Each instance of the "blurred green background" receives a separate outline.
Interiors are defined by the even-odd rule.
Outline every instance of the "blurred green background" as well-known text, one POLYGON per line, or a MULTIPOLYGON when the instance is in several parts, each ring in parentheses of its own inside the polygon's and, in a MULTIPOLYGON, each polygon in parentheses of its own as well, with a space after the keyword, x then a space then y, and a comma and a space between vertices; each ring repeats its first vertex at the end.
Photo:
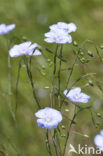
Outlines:
MULTIPOLYGON (((48 44, 44 42, 44 33, 49 31, 48 26, 56 23, 60 21, 67 22, 74 22, 77 26, 78 30, 74 33, 72 33, 73 40, 77 41, 79 46, 83 41, 87 39, 95 41, 98 45, 98 50, 99 48, 101 57, 103 52, 99 47, 103 42, 103 0, 35 0, 0 0, 0 24, 4 23, 9 24, 16 23, 16 29, 4 36, 0 36, 0 156, 44 156, 48 155, 45 144, 45 129, 38 127, 36 123, 36 119, 33 114, 37 111, 37 107, 35 102, 33 98, 32 91, 28 77, 26 71, 25 66, 22 64, 19 86, 18 102, 17 119, 16 123, 13 121, 8 104, 8 59, 7 40, 14 36, 18 37, 21 41, 26 40, 31 40, 29 41, 36 42, 44 47, 48 47, 54 52, 56 45, 54 44, 48 44)), ((96 52, 94 45, 90 44, 86 44, 87 49, 93 52, 94 56, 93 59, 86 54, 85 58, 91 61, 87 64, 83 64, 78 61, 75 67, 70 85, 75 80, 81 75, 88 73, 97 73, 95 77, 87 77, 87 79, 81 81, 76 85, 82 87, 84 92, 91 96, 91 100, 87 105, 93 105, 93 110, 102 114, 103 108, 102 84, 103 74, 103 65, 96 52), (93 85, 89 84, 93 82, 93 85)), ((43 55, 41 56, 34 57, 32 63, 32 70, 36 91, 40 99, 40 101, 43 107, 50 106, 50 99, 51 85, 53 66, 53 55, 43 50, 43 55)), ((91 113, 87 110, 84 110, 77 118, 77 124, 73 128, 71 135, 71 141, 76 147, 78 143, 82 145, 94 146, 93 140, 95 135, 103 128, 103 120, 96 117, 95 113, 93 114, 94 116, 97 128, 93 124, 91 117, 91 113), (81 135, 77 134, 77 132, 81 134, 86 134, 90 137, 88 138, 81 135)), ((11 81, 12 89, 11 98, 13 112, 15 107, 15 88, 17 75, 18 65, 19 58, 11 58, 11 81)), ((78 49, 76 48, 72 44, 64 46, 63 57, 69 62, 65 63, 62 63, 62 68, 67 68, 71 66, 75 57, 73 53, 73 48, 78 49)), ((63 107, 62 113, 69 117, 73 116, 72 115, 71 105, 67 105, 63 107), (65 108, 70 110, 70 113, 64 111, 65 108)), ((63 71, 62 74, 62 91, 64 90, 67 78, 69 71, 63 71)), ((67 125, 68 119, 64 118, 62 124, 67 125)), ((61 130, 61 134, 66 134, 64 129, 60 128, 61 130)), ((62 147, 65 137, 61 137, 62 147)), ((21 42, 16 40, 15 39, 15 43, 21 42)), ((56 98, 57 104, 58 102, 56 98)))

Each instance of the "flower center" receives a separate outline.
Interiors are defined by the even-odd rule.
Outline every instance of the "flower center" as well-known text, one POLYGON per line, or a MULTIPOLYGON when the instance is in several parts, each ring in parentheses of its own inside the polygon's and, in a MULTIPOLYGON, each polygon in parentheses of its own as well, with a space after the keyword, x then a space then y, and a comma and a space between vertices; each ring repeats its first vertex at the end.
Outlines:
POLYGON ((68 26, 67 27, 66 25, 65 30, 68 30, 68 26))
POLYGON ((49 122, 50 120, 50 118, 46 118, 46 121, 49 122))
POLYGON ((58 42, 60 40, 58 36, 56 39, 58 42))
POLYGON ((75 99, 78 99, 79 97, 79 95, 75 95, 75 99))

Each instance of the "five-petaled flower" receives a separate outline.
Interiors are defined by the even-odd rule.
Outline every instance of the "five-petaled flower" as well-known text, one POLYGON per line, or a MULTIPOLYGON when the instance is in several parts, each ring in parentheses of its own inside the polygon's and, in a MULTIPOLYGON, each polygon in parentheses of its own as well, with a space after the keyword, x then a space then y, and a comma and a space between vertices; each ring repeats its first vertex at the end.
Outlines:
POLYGON ((94 142, 97 147, 102 151, 103 151, 103 129, 102 131, 101 129, 100 134, 97 134, 94 139, 94 142))
POLYGON ((64 91, 64 95, 72 101, 75 102, 83 103, 87 103, 90 99, 90 96, 86 95, 86 94, 81 92, 81 88, 77 87, 73 89, 71 89, 68 93, 68 90, 66 90, 64 91))
POLYGON ((56 24, 54 24, 49 27, 51 30, 61 29, 68 33, 75 32, 77 29, 76 25, 73 23, 69 23, 59 22, 56 24))
POLYGON ((74 32, 75 32, 77 28, 75 24, 73 23, 69 23, 59 22, 56 24, 52 24, 54 25, 49 26, 50 30, 48 33, 45 33, 45 37, 47 37, 43 40, 49 43, 55 43, 60 44, 71 43, 72 42, 72 38, 69 34, 69 33, 74 32))
POLYGON ((47 108, 42 109, 35 113, 35 116, 39 118, 38 120, 37 118, 37 122, 38 126, 43 127, 41 128, 51 129, 56 128, 58 125, 62 120, 62 116, 61 112, 60 112, 55 109, 49 107, 45 107, 47 108))
POLYGON ((8 25, 2 24, 0 24, 0 35, 8 34, 9 32, 13 30, 16 26, 15 24, 8 25))
POLYGON ((32 43, 29 41, 22 43, 18 45, 14 45, 9 51, 9 55, 12 57, 16 57, 24 55, 31 56, 37 55, 41 55, 42 53, 37 49, 35 49, 39 46, 38 45, 37 43, 30 44, 32 43))
POLYGON ((45 33, 45 37, 46 37, 44 40, 49 43, 55 43, 60 44, 71 43, 72 41, 72 37, 63 30, 59 29, 54 29, 56 30, 52 30, 47 33, 45 33))

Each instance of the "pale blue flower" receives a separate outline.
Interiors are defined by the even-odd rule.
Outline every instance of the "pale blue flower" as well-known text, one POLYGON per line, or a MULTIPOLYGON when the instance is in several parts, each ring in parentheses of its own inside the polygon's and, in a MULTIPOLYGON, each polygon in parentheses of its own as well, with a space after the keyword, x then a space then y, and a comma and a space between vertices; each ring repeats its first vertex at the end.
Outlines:
POLYGON ((35 49, 39 46, 38 45, 37 43, 31 44, 31 42, 29 41, 22 43, 18 45, 14 45, 9 51, 9 55, 12 57, 16 57, 24 55, 31 56, 41 55, 42 53, 37 49, 35 49))
POLYGON ((62 120, 62 116, 61 112, 60 112, 55 109, 48 107, 45 108, 40 110, 36 113, 35 112, 35 116, 39 118, 38 120, 37 118, 37 122, 38 126, 43 127, 41 128, 51 129, 56 128, 58 125, 62 120))
POLYGON ((103 151, 103 129, 102 131, 101 129, 100 134, 96 135, 94 139, 94 142, 97 147, 102 151, 103 151))
POLYGON ((50 26, 49 28, 52 30, 61 29, 68 33, 75 32, 77 29, 76 25, 74 23, 70 23, 58 22, 58 23, 50 26))
POLYGON ((90 99, 90 96, 86 95, 86 94, 81 92, 81 88, 77 87, 78 88, 71 89, 68 94, 68 90, 66 90, 64 91, 64 95, 72 101, 75 102, 83 103, 87 103, 90 99))
POLYGON ((47 33, 45 33, 45 37, 48 37, 44 39, 46 42, 51 43, 63 44, 67 43, 71 43, 72 41, 72 37, 65 32, 64 30, 57 29, 53 30, 47 33))
POLYGON ((8 25, 2 24, 0 24, 0 35, 3 35, 8 33, 13 30, 16 26, 15 24, 8 25))

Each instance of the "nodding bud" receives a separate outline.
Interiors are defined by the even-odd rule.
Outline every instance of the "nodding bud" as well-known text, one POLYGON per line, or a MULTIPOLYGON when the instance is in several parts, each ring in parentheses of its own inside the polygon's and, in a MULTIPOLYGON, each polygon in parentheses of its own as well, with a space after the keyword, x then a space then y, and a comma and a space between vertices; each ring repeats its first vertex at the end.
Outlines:
POLYGON ((96 116, 101 117, 101 114, 99 113, 96 114, 98 115, 96 116))
POLYGON ((100 48, 103 49, 103 45, 101 45, 100 48))
POLYGON ((65 129, 65 126, 63 125, 60 127, 63 129, 65 129))
POLYGON ((90 86, 94 86, 93 82, 90 80, 89 79, 89 84, 90 86))
POLYGON ((22 36, 22 40, 25 42, 28 41, 27 37, 26 36, 22 36))
POLYGON ((77 47, 78 45, 79 44, 75 41, 73 41, 73 45, 77 47))
POLYGON ((84 137, 88 138, 90 137, 86 134, 85 133, 84 137))
POLYGON ((69 112, 69 109, 65 109, 65 112, 69 112))
POLYGON ((90 51, 87 52, 90 57, 94 57, 93 53, 90 51))
POLYGON ((66 137, 66 135, 64 134, 62 134, 61 137, 66 137))

